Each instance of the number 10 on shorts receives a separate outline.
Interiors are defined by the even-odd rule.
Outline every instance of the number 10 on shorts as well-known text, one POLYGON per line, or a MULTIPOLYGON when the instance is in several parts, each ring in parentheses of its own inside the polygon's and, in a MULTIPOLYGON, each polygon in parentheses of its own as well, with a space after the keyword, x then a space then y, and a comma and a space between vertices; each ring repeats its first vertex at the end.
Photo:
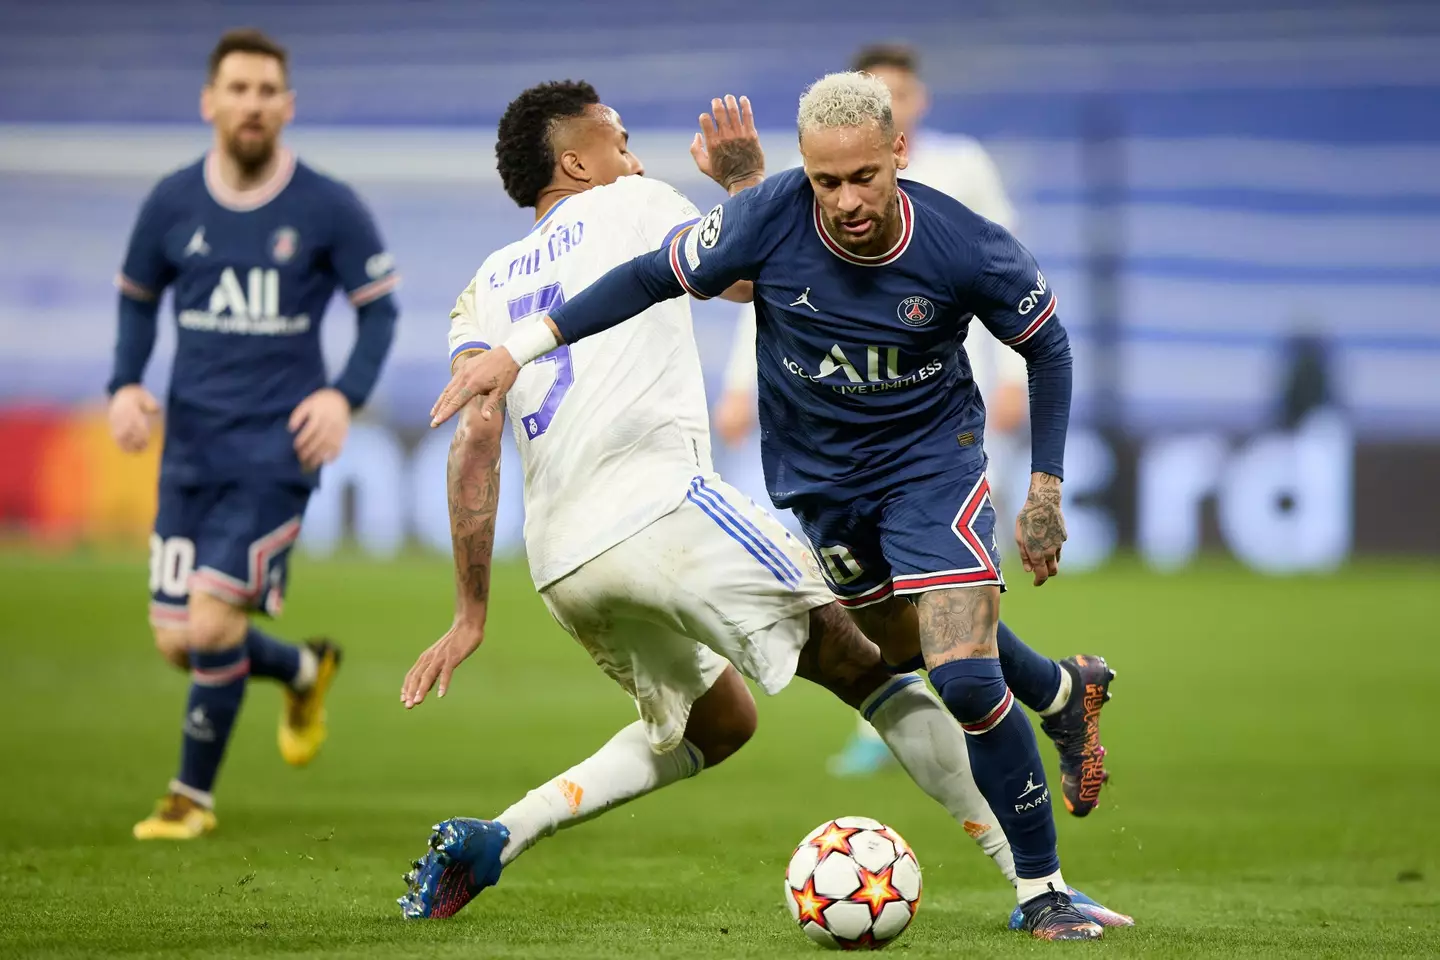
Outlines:
POLYGON ((818 552, 821 560, 825 567, 829 578, 834 585, 845 585, 859 578, 863 573, 862 568, 849 549, 841 544, 820 548, 818 552))

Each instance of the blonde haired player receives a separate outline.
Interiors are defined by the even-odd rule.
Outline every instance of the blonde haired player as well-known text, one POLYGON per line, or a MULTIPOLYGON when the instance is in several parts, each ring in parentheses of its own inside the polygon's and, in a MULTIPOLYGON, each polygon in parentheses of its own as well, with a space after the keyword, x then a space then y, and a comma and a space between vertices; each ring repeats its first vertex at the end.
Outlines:
MULTIPOLYGON (((498 879, 502 868, 545 836, 724 761, 750 739, 757 720, 742 673, 773 694, 797 675, 818 683, 869 717, 917 783, 961 822, 981 823, 975 839, 1014 883, 1007 842, 971 779, 961 729, 916 675, 892 676, 825 587, 810 553, 773 518, 719 479, 710 464, 706 408, 688 301, 680 299, 654 305, 644 316, 583 344, 552 350, 521 376, 506 402, 519 445, 524 473, 527 550, 536 587, 555 618, 636 702, 640 716, 589 758, 532 791, 492 820, 456 818, 439 823, 400 903, 407 918, 449 917, 498 879)), ((565 82, 531 88, 510 105, 500 123, 497 153, 504 187, 517 204, 537 210, 533 232, 488 257, 452 311, 451 362, 466 367, 497 346, 524 351, 516 333, 615 266, 697 226, 698 210, 664 183, 644 179, 619 118, 588 84, 565 82)), ((500 417, 487 417, 479 400, 463 409, 451 450, 448 480, 457 580, 456 618, 450 631, 421 656, 403 682, 402 701, 414 708, 435 684, 444 697, 454 671, 483 641, 497 500, 500 417)), ((747 109, 716 103, 723 130, 695 143, 696 160, 734 193, 760 178, 764 163, 747 109)))
MULTIPOLYGON (((880 78, 890 91, 895 129, 906 136, 910 152, 905 177, 942 191, 991 221, 1013 230, 1018 219, 993 159, 976 139, 930 130, 921 126, 929 110, 928 90, 919 73, 918 54, 907 45, 882 43, 862 48, 852 60, 852 68, 880 78)), ((1023 501, 1028 472, 1024 460, 1028 374, 1023 357, 1000 343, 983 325, 971 327, 964 344, 975 380, 986 403, 987 423, 985 442, 998 514, 1010 515, 1009 504, 1023 501)), ((731 350, 713 420, 715 430, 730 447, 742 444, 756 428, 756 321, 754 307, 749 302, 740 308, 731 350)), ((872 726, 860 717, 853 737, 842 751, 829 760, 829 768, 836 776, 862 776, 875 773, 894 759, 872 726)), ((1061 684, 1054 697, 1037 707, 1043 718, 1061 711, 1068 702, 1076 676, 1064 663, 1054 671, 1061 684)), ((1094 806, 1081 797, 1077 780, 1067 808, 1082 816, 1094 806)))

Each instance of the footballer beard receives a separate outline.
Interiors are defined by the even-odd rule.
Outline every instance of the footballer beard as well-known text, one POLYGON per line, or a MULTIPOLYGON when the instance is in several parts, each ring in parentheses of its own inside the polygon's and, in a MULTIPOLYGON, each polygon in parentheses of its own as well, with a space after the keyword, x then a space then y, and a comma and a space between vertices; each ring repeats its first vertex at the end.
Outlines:
POLYGON ((878 256, 892 247, 899 237, 900 225, 899 195, 897 191, 883 215, 865 214, 852 218, 825 214, 826 223, 830 234, 846 251, 858 256, 878 256), (856 233, 855 228, 864 223, 863 232, 856 233))
POLYGON ((236 128, 234 132, 226 139, 226 151, 237 165, 246 179, 257 179, 274 158, 277 145, 277 137, 264 129, 261 123, 247 121, 236 128))

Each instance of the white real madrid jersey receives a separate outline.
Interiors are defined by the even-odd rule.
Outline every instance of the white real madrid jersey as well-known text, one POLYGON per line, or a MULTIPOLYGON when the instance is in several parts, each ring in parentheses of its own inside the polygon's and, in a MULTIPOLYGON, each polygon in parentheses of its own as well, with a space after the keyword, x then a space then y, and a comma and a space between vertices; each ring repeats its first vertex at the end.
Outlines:
MULTIPOLYGON (((711 473, 707 407, 688 299, 665 301, 611 330, 572 346, 565 345, 522 369, 506 401, 524 471, 525 539, 532 577, 540 590, 674 510, 684 499, 693 478, 711 473)), ((551 208, 530 234, 489 256, 451 311, 450 357, 503 344, 514 324, 552 309, 619 264, 664 245, 675 233, 692 227, 699 213, 688 199, 663 182, 633 176, 568 197, 551 208)))

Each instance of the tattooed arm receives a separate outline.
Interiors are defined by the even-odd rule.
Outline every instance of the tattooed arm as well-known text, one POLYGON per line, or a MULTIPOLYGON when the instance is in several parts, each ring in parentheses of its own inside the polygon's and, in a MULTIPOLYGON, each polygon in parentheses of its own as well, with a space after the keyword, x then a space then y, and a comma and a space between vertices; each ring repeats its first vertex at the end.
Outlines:
MULTIPOLYGON (((700 120, 701 132, 695 135, 690 150, 698 169, 725 189, 731 197, 762 182, 765 177, 765 162, 748 97, 712 99, 713 114, 702 114, 700 120)), ((733 302, 748 303, 753 300, 754 289, 752 281, 744 280, 735 283, 720 294, 720 298, 733 302)))
POLYGON ((486 420, 479 416, 478 404, 472 403, 462 414, 451 444, 447 464, 447 487, 456 583, 455 622, 472 624, 477 633, 483 632, 488 606, 492 558, 498 509, 500 438, 503 421, 500 417, 486 420))
POLYGON ((1015 535, 1025 571, 1033 573, 1035 586, 1042 585, 1048 578, 1057 575, 1062 545, 1067 537, 1061 505, 1061 478, 1050 474, 1038 472, 1031 474, 1031 481, 1026 503, 1017 515, 1015 535))
POLYGON ((401 699, 407 709, 419 704, 438 681, 438 696, 445 697, 454 669, 474 652, 483 641, 488 606, 499 491, 499 461, 503 417, 485 419, 481 412, 482 400, 472 401, 463 409, 450 450, 447 465, 447 483, 456 585, 455 616, 451 627, 443 637, 423 653, 404 679, 401 699))
POLYGON ((747 97, 729 97, 712 99, 712 114, 702 114, 699 119, 701 130, 692 140, 690 151, 700 171, 720 185, 732 196, 763 181, 765 174, 764 155, 755 126, 751 106, 747 97))

